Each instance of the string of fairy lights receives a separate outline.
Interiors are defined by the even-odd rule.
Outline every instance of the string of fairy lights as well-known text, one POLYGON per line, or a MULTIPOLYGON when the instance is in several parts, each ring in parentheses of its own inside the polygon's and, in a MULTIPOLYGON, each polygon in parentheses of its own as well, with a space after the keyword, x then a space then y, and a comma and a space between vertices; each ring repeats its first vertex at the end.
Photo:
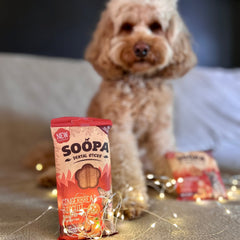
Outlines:
MULTIPOLYGON (((172 194, 175 192, 177 184, 182 182, 185 180, 183 178, 173 179, 163 176, 157 177, 152 174, 146 175, 147 185, 152 188, 156 190, 159 195, 159 200, 164 200, 167 194, 172 194)), ((112 218, 115 229, 118 221, 116 220, 124 221, 125 217, 121 209, 121 205, 123 200, 120 195, 115 193, 108 197, 98 196, 105 199, 106 204, 103 210, 102 220, 103 222, 112 218), (108 212, 109 206, 114 200, 116 202, 115 206, 112 210, 112 212, 108 212)), ((231 216, 232 212, 222 204, 230 200, 240 200, 240 175, 235 175, 224 179, 224 184, 230 188, 227 193, 228 197, 228 200, 221 196, 220 196, 216 202, 217 206, 222 209, 224 213, 231 216)), ((144 210, 145 213, 150 215, 156 220, 149 224, 146 230, 136 236, 133 240, 139 239, 153 229, 163 221, 179 231, 183 231, 182 227, 179 226, 176 221, 172 221, 157 214, 148 210, 144 210)), ((50 211, 57 211, 58 209, 52 206, 50 206, 37 217, 9 234, 8 233, 8 238, 9 237, 17 233, 38 221, 45 215, 50 211)), ((53 188, 50 192, 50 194, 53 198, 57 198, 57 189, 53 188)), ((106 236, 111 235, 112 231, 105 226, 102 232, 104 232, 106 236)), ((73 234, 63 223, 64 228, 63 232, 69 236, 73 234)), ((179 218, 178 213, 172 211, 171 215, 173 220, 177 220, 179 218)), ((101 234, 100 236, 96 236, 92 235, 90 236, 86 235, 87 238, 92 239, 100 239, 104 236, 101 234)), ((195 199, 197 205, 202 205, 205 201, 200 198, 195 199)), ((36 164, 36 170, 40 171, 44 170, 42 164, 36 164)), ((127 186, 127 191, 133 191, 135 187, 131 186, 127 186)), ((79 226, 79 232, 83 231, 82 226, 79 226)), ((92 203, 94 203, 98 200, 95 198, 92 203)), ((100 226, 95 224, 95 227, 99 228, 100 226)), ((89 217, 85 215, 86 219, 89 217)), ((85 214, 83 210, 82 214, 85 214)))

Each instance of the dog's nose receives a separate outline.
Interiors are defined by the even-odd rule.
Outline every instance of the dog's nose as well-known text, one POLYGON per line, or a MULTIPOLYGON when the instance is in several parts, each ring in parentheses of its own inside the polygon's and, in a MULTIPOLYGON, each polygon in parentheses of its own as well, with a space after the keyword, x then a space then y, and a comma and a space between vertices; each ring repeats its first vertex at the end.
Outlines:
POLYGON ((146 57, 148 53, 150 48, 148 44, 147 46, 147 44, 143 42, 141 42, 137 43, 134 47, 134 52, 136 56, 137 57, 142 58, 146 57))

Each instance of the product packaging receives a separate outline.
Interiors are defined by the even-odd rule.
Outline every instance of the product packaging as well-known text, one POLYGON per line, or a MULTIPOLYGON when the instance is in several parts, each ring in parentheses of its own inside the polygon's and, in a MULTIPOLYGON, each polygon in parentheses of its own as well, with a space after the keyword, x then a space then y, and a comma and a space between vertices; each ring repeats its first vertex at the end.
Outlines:
POLYGON ((116 232, 113 221, 113 217, 111 197, 111 173, 110 150, 108 134, 112 124, 110 120, 89 118, 69 117, 64 117, 51 120, 51 130, 55 153, 56 177, 57 182, 59 219, 60 229, 60 235, 59 240, 91 239, 105 235, 110 235, 116 232))
POLYGON ((177 186, 176 191, 180 200, 186 200, 209 199, 217 199, 220 197, 227 198, 226 190, 225 189, 220 173, 216 160, 209 154, 205 152, 171 152, 166 154, 166 159, 172 176, 176 181, 177 186))

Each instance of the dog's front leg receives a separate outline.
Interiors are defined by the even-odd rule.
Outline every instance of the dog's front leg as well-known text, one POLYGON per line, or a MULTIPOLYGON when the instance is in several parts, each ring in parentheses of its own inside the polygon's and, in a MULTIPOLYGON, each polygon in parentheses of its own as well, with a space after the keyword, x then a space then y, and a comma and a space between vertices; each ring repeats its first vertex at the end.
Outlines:
POLYGON ((176 151, 175 140, 173 129, 173 105, 172 103, 173 99, 171 96, 171 91, 164 91, 164 98, 169 100, 160 104, 158 107, 158 112, 154 122, 151 127, 148 133, 148 141, 146 142, 148 157, 150 160, 152 165, 153 173, 158 176, 171 176, 168 165, 164 157, 165 153, 172 151, 176 151))
POLYGON ((129 219, 135 218, 140 216, 141 212, 148 207, 148 198, 144 175, 143 172, 142 165, 139 159, 138 149, 136 140, 134 135, 130 127, 114 125, 110 132, 111 148, 112 169, 112 173, 113 191, 121 193, 122 199, 122 210, 125 216, 129 219))
POLYGON ((165 156, 166 153, 172 151, 176 151, 174 136, 167 129, 163 129, 156 132, 152 133, 152 137, 149 140, 148 145, 147 143, 148 149, 148 156, 151 162, 153 173, 157 176, 167 176, 171 177, 172 175, 170 171, 169 167, 166 161, 165 156))

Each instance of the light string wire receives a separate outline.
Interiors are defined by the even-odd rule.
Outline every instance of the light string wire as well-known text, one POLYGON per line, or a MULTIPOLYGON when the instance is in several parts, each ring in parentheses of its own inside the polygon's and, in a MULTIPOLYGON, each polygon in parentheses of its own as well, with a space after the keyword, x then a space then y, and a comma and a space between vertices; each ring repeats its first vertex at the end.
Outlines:
POLYGON ((25 228, 34 223, 40 219, 50 211, 53 210, 58 210, 58 209, 51 206, 49 206, 47 210, 46 210, 42 213, 36 218, 30 221, 21 227, 12 232, 7 235, 7 237, 11 236, 11 235, 15 234, 25 228))

